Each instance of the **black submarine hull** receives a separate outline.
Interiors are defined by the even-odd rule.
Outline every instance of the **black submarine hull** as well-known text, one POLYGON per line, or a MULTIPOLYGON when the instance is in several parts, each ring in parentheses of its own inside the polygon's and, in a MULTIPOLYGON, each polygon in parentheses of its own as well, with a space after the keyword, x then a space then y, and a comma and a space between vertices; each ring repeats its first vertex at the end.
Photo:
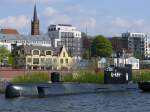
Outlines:
POLYGON ((7 86, 5 92, 5 97, 8 98, 23 97, 29 96, 44 97, 48 96, 63 95, 81 94, 84 93, 94 93, 114 91, 126 91, 138 89, 138 88, 137 84, 89 84, 71 83, 53 83, 51 84, 12 84, 7 86))

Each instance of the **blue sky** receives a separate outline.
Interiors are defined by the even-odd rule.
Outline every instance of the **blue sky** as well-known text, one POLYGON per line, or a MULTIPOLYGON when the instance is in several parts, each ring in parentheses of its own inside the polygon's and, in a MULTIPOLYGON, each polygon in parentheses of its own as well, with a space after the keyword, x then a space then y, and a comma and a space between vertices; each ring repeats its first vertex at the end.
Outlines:
MULTIPOLYGON (((37 6, 38 16, 40 18, 41 32, 45 33, 47 31, 47 27, 51 24, 57 24, 62 23, 67 24, 71 24, 77 27, 77 28, 82 31, 86 31, 86 25, 87 27, 88 34, 93 35, 102 34, 106 36, 114 36, 126 31, 137 32, 143 32, 149 34, 150 34, 150 0, 36 0, 37 6)), ((30 32, 30 24, 33 13, 33 9, 35 1, 35 0, 0 0, 0 28, 14 28, 18 29, 21 33, 25 34, 29 34, 30 32)))

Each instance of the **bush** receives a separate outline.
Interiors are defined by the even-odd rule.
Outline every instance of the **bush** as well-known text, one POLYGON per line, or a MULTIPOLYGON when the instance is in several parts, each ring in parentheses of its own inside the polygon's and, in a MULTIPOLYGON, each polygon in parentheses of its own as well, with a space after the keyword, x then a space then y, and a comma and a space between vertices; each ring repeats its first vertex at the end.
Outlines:
POLYGON ((46 73, 29 73, 27 74, 15 77, 12 82, 15 83, 47 83, 50 79, 49 80, 49 75, 46 73))

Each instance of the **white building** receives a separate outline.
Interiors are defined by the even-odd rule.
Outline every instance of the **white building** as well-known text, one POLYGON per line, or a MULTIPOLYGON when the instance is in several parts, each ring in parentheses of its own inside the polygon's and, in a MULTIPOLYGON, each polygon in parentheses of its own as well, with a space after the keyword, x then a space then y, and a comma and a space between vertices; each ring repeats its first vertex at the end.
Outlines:
POLYGON ((107 63, 107 62, 106 58, 102 58, 97 62, 98 66, 99 69, 106 67, 107 63))
POLYGON ((131 64, 132 65, 132 69, 139 69, 140 67, 140 63, 139 59, 137 59, 133 57, 129 57, 129 58, 124 59, 126 58, 118 58, 120 59, 114 58, 114 65, 117 66, 124 66, 126 64, 131 64))
POLYGON ((81 39, 81 32, 76 29, 76 27, 74 27, 71 25, 61 24, 57 24, 59 25, 50 25, 48 29, 48 34, 52 41, 52 45, 53 47, 57 47, 65 45, 66 49, 68 50, 71 55, 76 56, 80 56, 81 54, 81 49, 82 45, 80 44, 82 44, 81 39))
POLYGON ((0 34, 0 45, 5 47, 9 50, 11 51, 13 46, 11 45, 16 44, 17 44, 17 46, 24 44, 25 45, 41 46, 43 46, 51 47, 51 40, 45 35, 32 36, 28 35, 30 36, 20 35, 14 35, 0 34))
POLYGON ((143 58, 147 58, 149 53, 148 50, 148 38, 146 34, 142 33, 134 33, 129 32, 125 33, 122 33, 122 38, 128 41, 127 43, 128 45, 127 44, 128 49, 132 51, 135 57, 143 58))

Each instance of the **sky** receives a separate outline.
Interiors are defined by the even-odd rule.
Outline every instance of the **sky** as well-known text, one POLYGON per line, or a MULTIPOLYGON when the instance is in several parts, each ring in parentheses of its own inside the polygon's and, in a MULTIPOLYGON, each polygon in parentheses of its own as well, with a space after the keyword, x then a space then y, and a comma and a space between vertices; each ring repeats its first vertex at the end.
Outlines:
POLYGON ((128 31, 133 32, 142 32, 147 34, 150 35, 150 0, 0 0, 0 28, 13 28, 17 29, 20 33, 25 34, 30 34, 31 20, 33 16, 33 10, 35 2, 36 1, 38 16, 40 20, 40 29, 42 33, 46 33, 49 25, 52 24, 71 24, 76 27, 79 31, 85 32, 87 26, 87 33, 90 35, 96 35, 101 34, 110 37, 115 36, 128 31))

